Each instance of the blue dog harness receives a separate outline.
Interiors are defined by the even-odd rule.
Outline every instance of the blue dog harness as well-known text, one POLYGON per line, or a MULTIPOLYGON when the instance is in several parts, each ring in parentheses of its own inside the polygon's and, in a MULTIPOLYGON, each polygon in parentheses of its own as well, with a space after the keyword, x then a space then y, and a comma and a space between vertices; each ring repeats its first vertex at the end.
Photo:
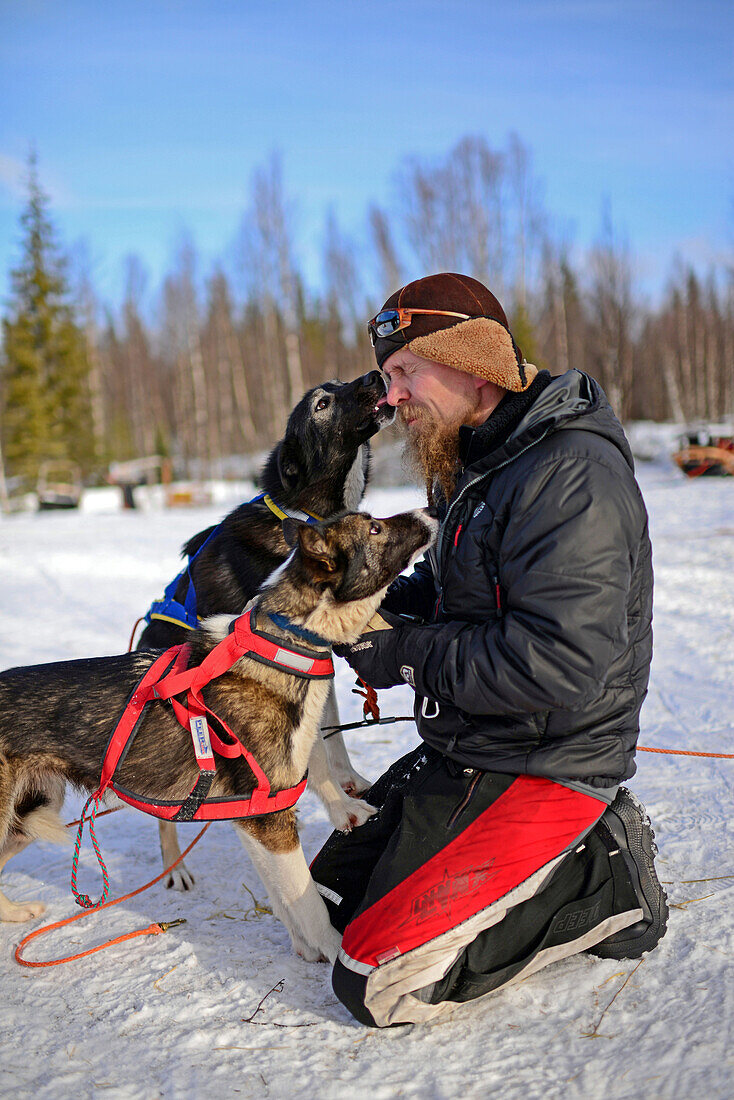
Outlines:
MULTIPOLYGON (((189 629, 197 629, 201 621, 197 613, 197 599, 195 587, 191 573, 191 567, 196 559, 220 529, 220 523, 212 531, 193 556, 189 557, 188 565, 168 584, 161 600, 153 601, 144 619, 147 625, 153 620, 161 620, 189 629), (175 593, 184 577, 189 577, 183 604, 176 597, 175 593)), ((261 493, 248 502, 252 504, 262 501, 278 519, 292 518, 305 523, 314 524, 320 521, 322 517, 297 509, 289 509, 277 504, 267 493, 261 493)))

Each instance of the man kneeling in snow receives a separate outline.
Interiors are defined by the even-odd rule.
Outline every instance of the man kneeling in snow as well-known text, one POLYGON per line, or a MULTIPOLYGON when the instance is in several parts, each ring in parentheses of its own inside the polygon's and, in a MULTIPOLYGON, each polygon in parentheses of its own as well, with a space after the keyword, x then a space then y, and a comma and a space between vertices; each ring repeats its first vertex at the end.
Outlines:
POLYGON ((586 950, 606 958, 635 958, 656 945, 665 932, 668 905, 655 873, 653 832, 642 806, 619 783, 635 773, 634 755, 651 659, 652 568, 647 518, 624 433, 596 381, 574 369, 557 378, 524 362, 499 301, 480 282, 462 275, 445 273, 422 278, 394 293, 368 327, 377 359, 407 434, 407 449, 423 473, 442 520, 438 542, 410 576, 394 582, 370 631, 341 653, 364 680, 379 690, 405 681, 415 689, 415 718, 423 744, 390 767, 365 796, 380 811, 351 835, 332 834, 311 869, 344 941, 332 976, 335 993, 360 1022, 379 1027, 424 1020, 524 977, 551 962, 586 950))

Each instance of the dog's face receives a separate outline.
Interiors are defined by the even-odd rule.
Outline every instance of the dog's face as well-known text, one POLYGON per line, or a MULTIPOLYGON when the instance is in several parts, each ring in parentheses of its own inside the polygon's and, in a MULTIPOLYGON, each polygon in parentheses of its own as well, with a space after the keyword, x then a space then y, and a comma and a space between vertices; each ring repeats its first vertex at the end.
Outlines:
POLYGON ((378 402, 385 394, 385 384, 379 371, 373 371, 349 383, 328 381, 308 391, 290 414, 285 435, 278 452, 278 469, 284 485, 291 488, 301 481, 307 485, 319 476, 327 476, 337 468, 354 461, 358 448, 394 418, 394 409, 384 404, 378 408, 378 402))
POLYGON ((290 526, 285 532, 288 540, 297 544, 301 561, 313 585, 330 590, 336 603, 343 604, 367 599, 386 587, 435 541, 439 523, 425 508, 396 515, 385 519, 377 519, 365 513, 349 513, 328 522, 312 526, 286 521, 290 526))

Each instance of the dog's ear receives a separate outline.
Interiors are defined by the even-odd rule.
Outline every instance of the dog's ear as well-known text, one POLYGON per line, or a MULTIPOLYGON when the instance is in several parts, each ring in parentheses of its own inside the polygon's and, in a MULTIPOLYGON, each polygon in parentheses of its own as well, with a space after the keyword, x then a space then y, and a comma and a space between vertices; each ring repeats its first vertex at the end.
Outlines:
POLYGON ((302 555, 318 566, 320 571, 324 574, 333 574, 336 569, 336 563, 334 555, 325 535, 317 526, 303 524, 298 527, 298 539, 302 555))
POLYGON ((282 533, 287 546, 291 549, 295 548, 298 543, 298 537, 299 527, 303 525, 291 517, 286 517, 282 522, 282 533))
POLYGON ((277 466, 279 477, 284 488, 294 488, 298 483, 302 471, 305 465, 303 453, 300 444, 296 438, 292 437, 282 441, 278 448, 277 459, 277 466))

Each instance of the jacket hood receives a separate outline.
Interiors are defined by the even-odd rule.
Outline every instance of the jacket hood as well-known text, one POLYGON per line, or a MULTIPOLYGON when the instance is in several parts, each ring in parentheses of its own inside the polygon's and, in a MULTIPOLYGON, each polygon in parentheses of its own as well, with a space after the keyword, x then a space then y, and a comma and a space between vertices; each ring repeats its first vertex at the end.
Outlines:
MULTIPOLYGON (((634 462, 631 450, 621 425, 611 408, 602 388, 594 379, 580 371, 572 369, 560 376, 551 379, 500 447, 486 449, 479 459, 471 462, 473 473, 479 472, 485 467, 489 469, 508 460, 549 433, 568 428, 593 432, 609 440, 623 455, 630 468, 634 471, 634 462)), ((482 449, 483 426, 474 431, 471 438, 470 453, 482 449)))

